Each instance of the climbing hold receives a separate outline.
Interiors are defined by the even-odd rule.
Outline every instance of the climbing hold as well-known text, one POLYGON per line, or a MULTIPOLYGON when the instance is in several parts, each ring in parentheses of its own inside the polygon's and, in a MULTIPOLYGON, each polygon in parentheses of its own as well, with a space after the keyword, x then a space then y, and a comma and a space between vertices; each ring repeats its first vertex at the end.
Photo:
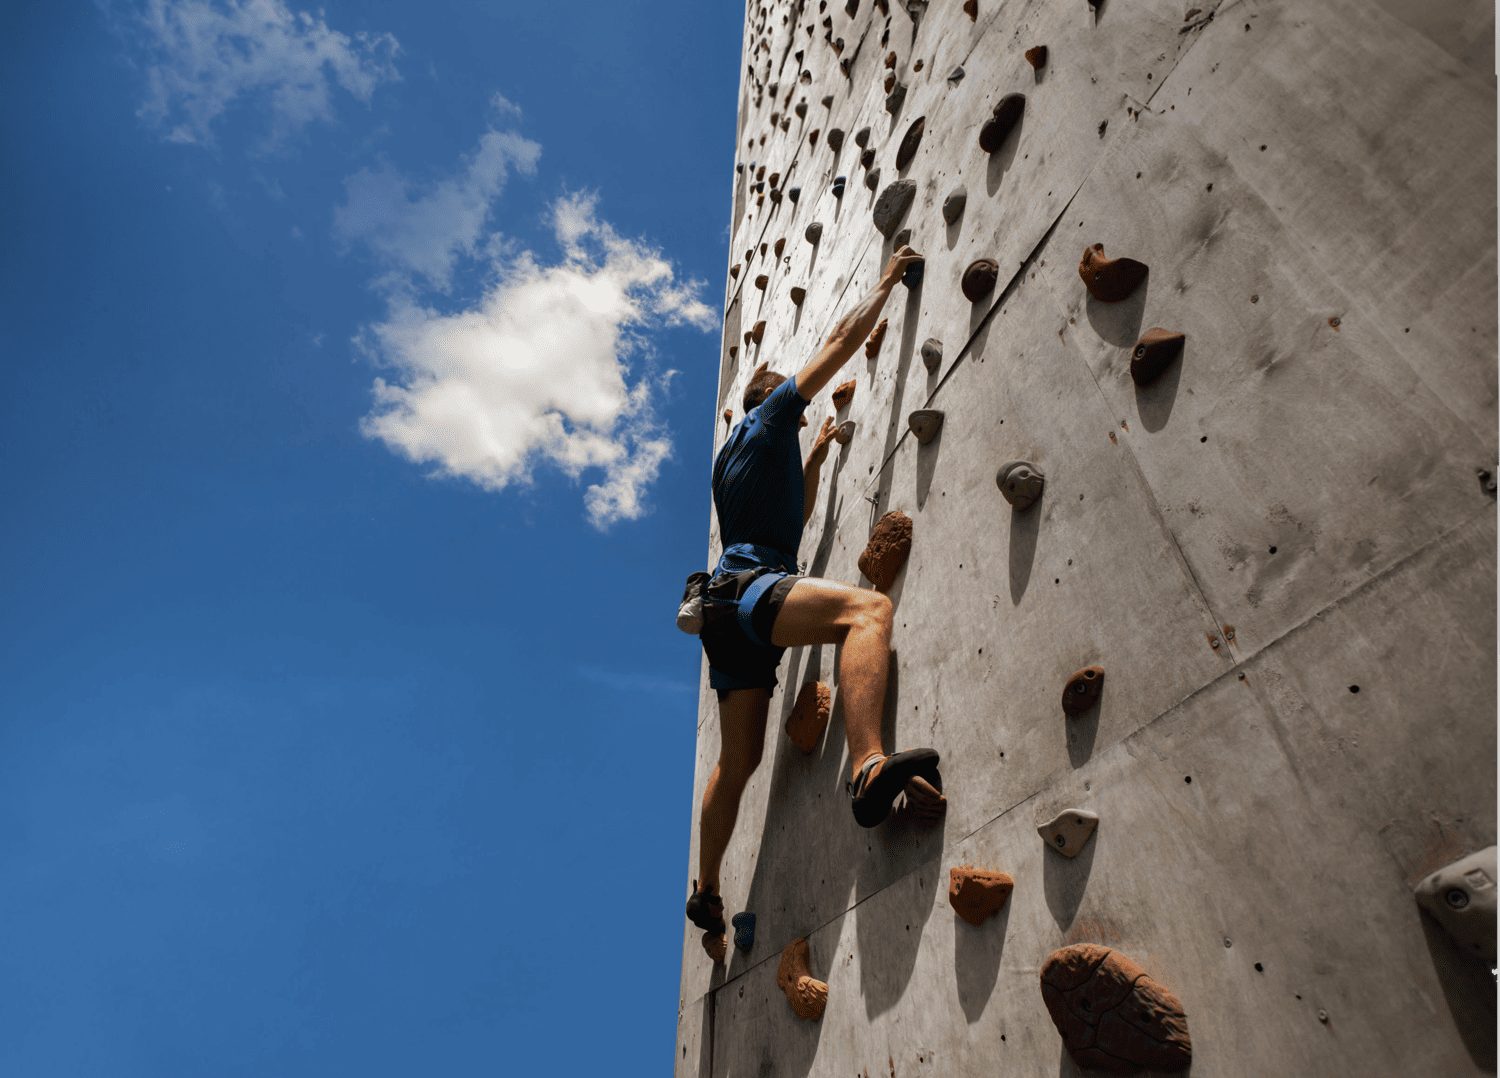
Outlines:
POLYGON ((1052 952, 1040 971, 1041 991, 1049 1014, 1078 1066, 1131 1076, 1148 1067, 1151 1071, 1178 1072, 1191 1064, 1191 1046, 1184 1009, 1176 997, 1154 981, 1141 967, 1119 952, 1091 944, 1077 944, 1052 952))
POLYGON ((944 201, 942 208, 942 215, 946 224, 953 225, 962 215, 966 205, 967 194, 965 186, 960 185, 951 192, 944 201))
POLYGON ((1003 906, 1014 888, 1014 879, 1007 873, 985 870, 966 865, 950 868, 948 893, 950 905, 960 917, 972 926, 978 927, 1003 906))
POLYGON ((896 167, 900 170, 904 170, 912 161, 920 144, 925 128, 925 116, 919 118, 912 123, 903 137, 898 149, 896 157, 896 167))
POLYGON ((843 195, 845 187, 846 177, 839 176, 834 179, 832 186, 832 192, 835 197, 841 199, 843 195))
POLYGON ((744 168, 744 163, 736 163, 736 174, 743 174, 744 168))
POLYGON ((773 189, 777 187, 781 174, 778 172, 773 172, 766 180, 773 189))
POLYGON ((830 149, 836 152, 840 150, 843 143, 844 135, 843 130, 835 128, 829 131, 826 141, 830 149))
POLYGON ((727 426, 732 424, 733 413, 732 409, 726 409, 723 414, 723 419, 727 426))
POLYGON ((807 226, 804 234, 806 241, 816 245, 819 241, 822 233, 823 227, 821 222, 814 221, 807 226))
POLYGON ((755 322, 750 333, 751 337, 756 344, 760 344, 763 338, 766 324, 764 320, 755 322))
POLYGON ((908 424, 919 445, 925 445, 931 442, 941 428, 945 414, 941 410, 927 409, 920 409, 912 412, 908 417, 908 424))
POLYGON ((1047 62, 1048 54, 1047 46, 1041 45, 1027 50, 1024 54, 1025 59, 1033 68, 1038 70, 1045 66, 1047 62))
POLYGON ((773 245, 773 250, 775 257, 779 259, 783 251, 785 244, 785 238, 783 237, 777 239, 773 245))
POLYGON ((886 77, 884 83, 884 90, 888 95, 894 86, 896 81, 896 76, 892 74, 886 77))
POLYGON ((809 135, 809 142, 810 146, 815 148, 821 132, 820 129, 814 129, 809 135))
MULTIPOLYGON (((909 289, 917 287, 923 280, 925 269, 925 260, 919 258, 907 266, 902 278, 902 284, 909 289)), ((904 244, 898 241, 896 248, 899 251, 904 244)))
POLYGON ((1145 385, 1159 376, 1182 351, 1185 339, 1183 333, 1173 333, 1158 327, 1152 327, 1140 338, 1133 350, 1130 368, 1131 376, 1137 385, 1145 385))
POLYGON ((888 327, 888 319, 882 319, 870 334, 865 344, 865 354, 867 359, 874 359, 878 353, 881 344, 888 327))
POLYGON ((816 1020, 822 1017, 827 1001, 828 987, 826 983, 817 980, 811 976, 809 944, 805 937, 800 937, 787 945, 782 954, 776 977, 777 986, 783 990, 795 1014, 801 1019, 816 1020))
POLYGON ((912 234, 912 230, 908 227, 898 231, 893 239, 893 250, 899 251, 903 246, 909 246, 912 234))
MULTIPOLYGON (((895 231, 896 226, 911 206, 916 194, 917 186, 914 179, 898 179, 886 187, 877 200, 872 211, 874 224, 884 237, 890 238, 895 231)), ((878 169, 870 174, 878 176, 878 169)))
POLYGON ((1010 461, 1001 466, 997 474, 996 480, 1002 494, 1017 513, 1028 509, 1042 493, 1045 479, 1035 465, 1025 461, 1010 461))
POLYGON ((797 103, 794 107, 794 112, 798 118, 805 118, 807 110, 807 105, 805 99, 797 103))
POLYGON ((961 65, 955 67, 946 80, 955 85, 963 79, 965 75, 965 69, 961 65))
POLYGON ((731 267, 730 274, 732 279, 736 279, 741 269, 741 264, 737 263, 731 267))
POLYGON ((972 21, 977 20, 977 0, 964 0, 962 7, 963 12, 968 14, 972 21))
POLYGON ((873 191, 877 189, 879 185, 880 175, 881 170, 877 169, 872 169, 866 174, 864 182, 866 187, 873 191))
POLYGON ((855 144, 862 149, 866 147, 871 134, 871 128, 868 126, 862 128, 855 134, 854 138, 855 144))
POLYGON ((1037 830, 1047 846, 1069 858, 1076 857, 1098 825, 1098 815, 1090 811, 1070 808, 1065 809, 1052 819, 1038 826, 1037 830))
POLYGON ((756 180, 762 180, 765 178, 766 166, 762 165, 759 168, 756 174, 756 180))
POLYGON ((857 379, 853 379, 836 387, 831 394, 832 403, 836 409, 841 409, 847 406, 852 400, 856 387, 857 379))
POLYGON ((1098 666, 1091 666, 1078 671, 1068 679, 1062 694, 1062 708, 1069 717, 1075 717, 1086 712, 1097 703, 1101 694, 1105 672, 1103 668, 1098 666))
POLYGON ((779 204, 783 196, 782 190, 773 188, 770 192, 770 196, 773 204, 779 204))
POLYGON ((994 153, 1001 147, 1020 119, 1024 111, 1025 97, 1018 93, 1006 94, 993 109, 992 118, 982 126, 978 143, 985 153, 994 153))
POLYGON ((767 286, 769 278, 767 274, 760 274, 755 279, 755 285, 757 289, 764 290, 767 286))
POLYGON ((737 356, 739 346, 737 345, 730 345, 728 351, 729 359, 734 360, 737 356))
POLYGON ((790 297, 795 305, 801 306, 806 295, 806 291, 803 287, 794 286, 790 288, 790 297))
POLYGON ((827 685, 819 681, 809 681, 802 686, 791 714, 786 724, 786 731, 793 744, 804 754, 810 754, 815 750, 829 719, 831 702, 831 691, 827 685))
POLYGON ((886 513, 877 524, 857 562, 859 570, 883 593, 889 590, 908 558, 912 539, 912 521, 898 510, 886 513))
POLYGON ((897 54, 893 51, 889 52, 884 62, 884 68, 893 69, 896 67, 897 59, 897 54))
POLYGON ((837 426, 834 437, 836 442, 841 445, 847 445, 852 438, 856 428, 856 423, 852 420, 847 420, 837 426))
POLYGON ((912 70, 915 72, 919 72, 923 69, 924 61, 920 59, 914 63, 912 70))
POLYGON ((831 109, 834 102, 834 95, 828 94, 823 97, 821 103, 823 107, 831 109))
POLYGON ((734 941, 736 948, 747 955, 753 946, 755 933, 756 914, 749 912, 741 912, 731 917, 731 923, 735 930, 734 941))
POLYGON ((964 296, 972 302, 978 302, 992 292, 998 280, 998 265, 991 259, 980 259, 970 264, 966 269, 961 280, 961 286, 964 296))
POLYGON ((1095 244, 1085 250, 1079 265, 1079 273, 1090 294, 1099 301, 1109 303, 1119 302, 1129 297, 1145 279, 1149 271, 1147 265, 1128 258, 1106 260, 1103 256, 1103 244, 1095 244))
POLYGON ((715 963, 723 963, 727 953, 727 940, 723 933, 715 934, 705 931, 700 939, 704 950, 715 963))
POLYGON ((845 7, 846 14, 852 18, 857 13, 859 0, 847 0, 845 7))
POLYGON ((900 109, 904 101, 908 88, 903 84, 897 84, 894 89, 890 91, 885 103, 885 109, 894 116, 900 109))
POLYGON ((1449 864, 1423 879, 1415 888, 1416 899, 1460 945, 1467 952, 1491 964, 1496 961, 1497 850, 1493 845, 1449 864))
POLYGON ((875 159, 875 152, 873 148, 864 150, 861 154, 860 159, 860 166, 868 170, 873 164, 875 159))
POLYGON ((921 348, 922 359, 929 373, 935 373, 942 363, 942 342, 935 338, 929 338, 923 344, 921 348))
POLYGON ((751 186, 751 190, 758 193, 763 191, 765 185, 763 180, 752 185, 751 186))

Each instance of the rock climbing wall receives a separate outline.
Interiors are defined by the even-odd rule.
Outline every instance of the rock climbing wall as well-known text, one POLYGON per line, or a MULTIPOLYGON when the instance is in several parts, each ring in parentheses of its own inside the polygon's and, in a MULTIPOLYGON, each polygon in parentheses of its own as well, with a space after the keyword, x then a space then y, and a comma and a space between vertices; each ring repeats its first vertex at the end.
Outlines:
MULTIPOLYGON (((896 634, 883 728, 887 746, 938 749, 950 809, 937 827, 901 815, 868 832, 853 822, 834 647, 789 650, 771 707, 765 758, 745 797, 722 879, 727 913, 756 914, 754 946, 715 965, 685 925, 676 1074, 894 1076, 1082 1073, 1051 1019, 1038 977, 1056 950, 1085 943, 1113 950, 1182 1004, 1195 1076, 1493 1074, 1495 989, 1489 963, 1467 956, 1412 897, 1424 875, 1496 841, 1496 93, 1489 0, 970 0, 749 2, 742 60, 715 450, 757 363, 792 375, 877 277, 904 229, 926 262, 921 280, 892 294, 884 340, 845 367, 856 391, 840 409, 827 389, 809 407, 804 452, 824 415, 855 422, 853 438, 830 454, 800 553, 809 573, 871 588, 856 564, 879 517, 898 509, 913 521, 911 557, 892 585, 896 634), (1000 912, 973 926, 948 904, 949 870, 967 865, 1014 879, 1000 912), (783 947, 808 939, 811 975, 829 985, 822 1019, 799 1019, 775 981, 783 947), (1079 260, 1093 244, 1150 269, 1122 301, 1103 303, 1084 287, 1079 260), (784 730, 801 686, 815 680, 833 687, 832 720, 808 754, 784 730), (1098 815, 1072 859, 1046 847, 1037 829, 1068 808, 1098 815), (1152 327, 1185 336, 1154 380, 1132 380, 1132 352, 1152 327), (1045 477, 1040 498, 1020 512, 1000 494, 996 473, 1020 460, 1045 477), (1098 699, 1073 718, 1060 705, 1069 677, 1094 665, 1104 672, 1098 699), (912 204, 877 230, 876 200, 899 180, 914 181, 912 204), (960 285, 980 259, 998 266, 995 285, 971 302, 960 285), (915 410, 941 411, 942 427, 922 445, 907 421, 915 410)), ((717 706, 704 669, 686 882, 697 873, 697 807, 719 749, 717 706)))

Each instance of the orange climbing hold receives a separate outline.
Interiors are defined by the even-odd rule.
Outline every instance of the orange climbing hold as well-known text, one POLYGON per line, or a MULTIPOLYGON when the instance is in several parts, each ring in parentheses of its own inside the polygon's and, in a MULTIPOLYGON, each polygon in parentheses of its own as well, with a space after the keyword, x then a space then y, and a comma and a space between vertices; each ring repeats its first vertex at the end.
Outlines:
POLYGON ((882 319, 871 333, 865 344, 865 354, 868 359, 874 359, 878 353, 888 326, 888 319, 882 319))
POLYGON ((1136 1075, 1144 1069, 1160 1072, 1181 1072, 1191 1064, 1192 1053, 1184 1008, 1175 996, 1153 980, 1146 971, 1120 952, 1090 944, 1078 944, 1054 951, 1040 969, 1040 985, 1045 1005, 1070 1054, 1080 1066, 1119 1075, 1136 1075))
POLYGON ((800 691, 786 727, 790 740, 803 754, 810 754, 815 750, 829 719, 831 707, 831 691, 827 685, 819 681, 806 682, 800 691))
POLYGON ((858 379, 852 379, 836 387, 832 393, 832 401, 836 409, 841 409, 847 406, 852 400, 858 379))
POLYGON ((1014 879, 1007 873, 984 870, 967 865, 950 868, 949 901, 956 913, 969 924, 978 927, 1004 905, 1014 887, 1014 879))
POLYGON ((877 524, 857 562, 861 573, 875 585, 876 590, 882 593, 888 592, 908 559, 912 540, 912 521, 903 513, 898 510, 886 513, 877 524))
POLYGON ((794 1012, 799 1018, 816 1021, 821 1018, 826 1006, 828 990, 827 984, 812 977, 811 973, 809 944, 805 937, 800 937, 787 945, 782 954, 777 973, 777 986, 783 990, 794 1012))

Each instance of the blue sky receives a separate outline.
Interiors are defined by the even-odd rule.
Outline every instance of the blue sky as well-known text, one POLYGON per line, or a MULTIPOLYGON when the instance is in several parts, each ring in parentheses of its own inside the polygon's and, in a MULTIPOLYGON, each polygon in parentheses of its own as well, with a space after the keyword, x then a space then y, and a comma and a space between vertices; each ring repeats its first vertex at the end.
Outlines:
POLYGON ((671 622, 684 575, 704 564, 742 11, 734 4, 617 0, 544 4, 371 0, 305 8, 278 0, 43 0, 15 5, 4 41, 0 331, 5 361, 0 687, 0 1074, 20 1076, 663 1073, 673 1052, 700 654, 671 622))

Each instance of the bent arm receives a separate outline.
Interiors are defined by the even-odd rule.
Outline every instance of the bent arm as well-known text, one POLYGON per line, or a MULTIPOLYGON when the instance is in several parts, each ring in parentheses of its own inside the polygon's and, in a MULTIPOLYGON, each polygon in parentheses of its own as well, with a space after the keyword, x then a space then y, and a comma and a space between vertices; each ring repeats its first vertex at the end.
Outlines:
POLYGON ((851 357, 874 328, 884 304, 909 265, 921 258, 909 247, 904 247, 893 255, 875 288, 835 326, 828 340, 812 361, 796 375, 797 394, 810 401, 824 387, 851 357))

